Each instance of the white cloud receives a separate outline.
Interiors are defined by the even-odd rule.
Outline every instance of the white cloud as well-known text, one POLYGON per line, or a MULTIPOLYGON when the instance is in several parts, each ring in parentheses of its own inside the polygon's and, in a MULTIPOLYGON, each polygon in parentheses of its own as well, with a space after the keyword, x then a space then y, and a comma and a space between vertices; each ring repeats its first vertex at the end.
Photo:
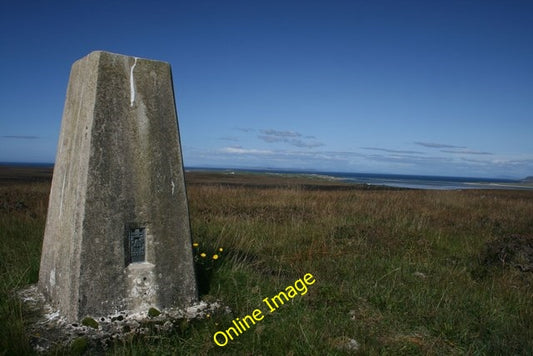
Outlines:
POLYGON ((477 151, 468 149, 462 149, 460 150, 441 150, 441 152, 445 153, 460 154, 479 155, 492 155, 492 153, 488 152, 477 151))
POLYGON ((446 144, 437 143, 429 142, 421 142, 417 141, 419 142, 413 142, 416 144, 424 147, 433 148, 441 148, 460 149, 464 149, 467 147, 463 146, 457 146, 446 144))
POLYGON ((370 150, 381 151, 389 153, 411 154, 425 154, 419 151, 401 150, 390 149, 374 147, 361 147, 361 149, 370 150))
POLYGON ((296 147, 303 148, 313 148, 323 146, 324 144, 316 140, 315 136, 306 136, 301 139, 302 135, 301 133, 293 131, 282 131, 271 129, 260 130, 262 134, 257 136, 260 140, 269 143, 286 143, 296 147))
POLYGON ((277 136, 259 135, 258 134, 258 138, 268 143, 282 142, 287 139, 277 136))
POLYGON ((237 147, 226 147, 221 149, 220 152, 225 153, 233 154, 237 154, 244 155, 242 154, 255 155, 261 155, 272 154, 273 152, 269 150, 248 149, 245 149, 239 146, 237 147))
POLYGON ((299 133, 294 131, 282 131, 271 129, 267 129, 263 130, 260 130, 264 135, 280 137, 298 137, 303 136, 299 133))
POLYGON ((257 129, 251 128, 244 128, 240 127, 236 127, 233 129, 243 132, 255 132, 256 130, 257 129))
POLYGON ((239 140, 239 138, 235 137, 220 137, 219 140, 225 141, 229 141, 238 142, 239 140))

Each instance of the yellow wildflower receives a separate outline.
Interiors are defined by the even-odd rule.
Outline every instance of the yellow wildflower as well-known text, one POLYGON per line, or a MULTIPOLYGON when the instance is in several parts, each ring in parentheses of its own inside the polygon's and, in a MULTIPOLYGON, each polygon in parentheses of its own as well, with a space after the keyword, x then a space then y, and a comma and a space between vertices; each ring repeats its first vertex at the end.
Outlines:
POLYGON ((203 259, 204 257, 205 259, 206 255, 205 253, 201 253, 200 255, 203 259))
POLYGON ((218 250, 220 251, 218 252, 222 252, 223 250, 223 249, 221 246, 218 250))
POLYGON ((217 260, 219 258, 218 254, 214 254, 216 255, 213 255, 212 259, 213 257, 213 260, 217 260))
POLYGON ((193 247, 197 247, 200 245, 196 242, 194 242, 193 245, 193 247))

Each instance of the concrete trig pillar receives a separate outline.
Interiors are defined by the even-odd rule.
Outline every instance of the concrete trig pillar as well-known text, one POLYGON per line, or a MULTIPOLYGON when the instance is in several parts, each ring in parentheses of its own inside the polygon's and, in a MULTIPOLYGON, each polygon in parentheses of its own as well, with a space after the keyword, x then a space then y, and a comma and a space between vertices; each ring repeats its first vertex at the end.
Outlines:
POLYGON ((188 206, 184 180, 183 167, 170 65, 162 62, 97 51, 75 62, 72 67, 64 110, 52 184, 43 247, 39 280, 39 288, 53 305, 70 321, 79 320, 86 316, 105 316, 121 311, 146 311, 149 307, 161 308, 186 306, 197 300, 197 289, 193 263, 188 206))

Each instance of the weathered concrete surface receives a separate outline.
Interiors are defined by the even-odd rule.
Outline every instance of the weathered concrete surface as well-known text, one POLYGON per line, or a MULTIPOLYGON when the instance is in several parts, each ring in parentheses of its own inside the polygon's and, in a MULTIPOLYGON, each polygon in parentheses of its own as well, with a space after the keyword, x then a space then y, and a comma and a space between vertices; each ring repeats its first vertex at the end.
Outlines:
POLYGON ((151 317, 147 311, 135 313, 124 311, 109 316, 97 318, 94 322, 98 324, 98 329, 78 323, 65 323, 64 318, 58 314, 54 308, 49 305, 35 285, 31 285, 18 292, 25 315, 24 327, 30 344, 38 354, 50 353, 59 347, 67 350, 72 349, 72 345, 75 340, 82 338, 88 341, 87 348, 83 354, 89 355, 93 354, 97 355, 104 354, 116 345, 122 345, 126 342, 131 342, 132 337, 140 336, 144 338, 157 337, 163 335, 174 334, 183 328, 183 323, 192 320, 200 320, 208 318, 213 314, 221 314, 232 315, 231 309, 217 301, 210 303, 201 301, 183 309, 177 308, 168 308, 161 310, 161 315, 151 317))
POLYGON ((118 311, 185 306, 197 299, 197 288, 193 265, 188 208, 170 67, 168 63, 125 56, 99 51, 90 54, 74 63, 70 76, 51 190, 43 247, 39 280, 39 288, 54 306, 70 321, 78 320, 88 315, 95 316, 109 315, 118 311), (145 228, 144 261, 130 263, 128 239, 130 228, 145 228))

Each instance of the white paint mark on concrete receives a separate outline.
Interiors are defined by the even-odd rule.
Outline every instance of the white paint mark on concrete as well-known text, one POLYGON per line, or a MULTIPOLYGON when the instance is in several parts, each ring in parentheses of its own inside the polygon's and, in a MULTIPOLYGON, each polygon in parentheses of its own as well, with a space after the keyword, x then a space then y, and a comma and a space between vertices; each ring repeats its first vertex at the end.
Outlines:
POLYGON ((62 186, 61 190, 60 199, 59 219, 61 219, 62 215, 62 211, 64 198, 64 192, 66 180, 66 176, 67 172, 65 171, 63 178, 62 186))
POLYGON ((171 181, 172 193, 172 195, 174 195, 175 185, 173 181, 171 181))
POLYGON ((130 69, 130 107, 134 107, 133 106, 135 99, 135 86, 133 72, 137 62, 138 57, 135 57, 134 63, 130 69))
POLYGON ((52 269, 50 273, 50 284, 53 288, 55 285, 56 280, 55 277, 55 269, 52 269))

